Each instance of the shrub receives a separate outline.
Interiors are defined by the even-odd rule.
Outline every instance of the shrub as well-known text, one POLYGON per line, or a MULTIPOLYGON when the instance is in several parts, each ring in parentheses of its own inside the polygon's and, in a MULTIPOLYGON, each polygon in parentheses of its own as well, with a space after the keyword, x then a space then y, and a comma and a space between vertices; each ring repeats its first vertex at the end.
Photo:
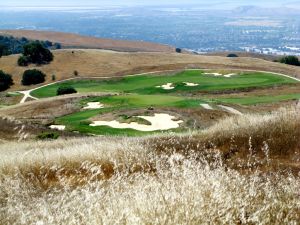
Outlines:
POLYGON ((176 48, 175 52, 176 51, 178 53, 182 53, 182 49, 180 48, 176 48))
POLYGON ((45 80, 46 75, 42 72, 38 70, 34 69, 32 70, 26 70, 23 74, 22 84, 25 85, 29 85, 43 83, 45 80))
POLYGON ((59 87, 57 90, 57 95, 61 95, 70 94, 77 93, 76 89, 74 87, 70 86, 61 86, 63 87, 59 87))
POLYGON ((18 65, 21 66, 28 66, 30 62, 30 59, 28 57, 24 56, 20 56, 18 60, 18 65))
POLYGON ((282 63, 290 65, 299 66, 300 66, 300 64, 299 60, 297 56, 286 56, 280 59, 281 64, 282 63))
POLYGON ((238 55, 233 53, 231 53, 226 56, 228 57, 233 57, 231 58, 235 57, 238 57, 238 55))
POLYGON ((0 72, 0 91, 4 91, 8 89, 8 87, 9 89, 12 84, 13 86, 13 80, 11 76, 11 75, 4 73, 1 69, 0 72))
POLYGON ((58 139, 59 135, 58 133, 54 132, 46 132, 42 133, 38 135, 37 136, 36 138, 40 140, 53 139, 53 140, 58 139))
POLYGON ((42 64, 46 64, 52 61, 53 59, 53 55, 50 50, 44 47, 40 42, 36 41, 25 45, 23 47, 23 56, 20 57, 18 61, 18 63, 21 67, 22 66, 22 62, 26 61, 28 66, 29 63, 42 64), (23 58, 26 57, 28 58, 23 58), (19 62, 20 60, 20 64, 19 62))

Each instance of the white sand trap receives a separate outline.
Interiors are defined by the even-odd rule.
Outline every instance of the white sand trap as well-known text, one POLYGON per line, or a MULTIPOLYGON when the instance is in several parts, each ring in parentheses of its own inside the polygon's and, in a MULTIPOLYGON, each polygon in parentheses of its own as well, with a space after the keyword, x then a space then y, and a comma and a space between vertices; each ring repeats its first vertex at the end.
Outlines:
POLYGON ((91 102, 87 103, 87 106, 82 109, 97 109, 104 108, 104 105, 99 102, 91 102))
POLYGON ((209 110, 213 110, 213 108, 208 104, 200 104, 203 108, 209 110))
POLYGON ((243 115, 241 112, 231 107, 221 105, 217 105, 220 107, 231 113, 239 115, 243 115))
POLYGON ((223 75, 225 76, 223 77, 229 78, 238 74, 232 73, 230 74, 223 75))
POLYGON ((224 76, 222 74, 218 73, 204 73, 205 75, 209 75, 220 76, 224 76))
POLYGON ((175 121, 173 120, 175 117, 168 114, 156 114, 153 116, 137 116, 150 122, 151 124, 152 125, 147 125, 139 124, 135 122, 129 123, 121 123, 115 120, 113 121, 95 121, 89 126, 109 126, 113 128, 122 129, 132 129, 140 131, 151 131, 166 130, 178 128, 180 123, 184 122, 180 120, 179 121, 175 121))
POLYGON ((194 83, 184 82, 185 86, 192 87, 199 86, 199 84, 194 83))
POLYGON ((62 125, 52 125, 51 124, 50 129, 60 130, 61 131, 65 130, 66 126, 62 125))
POLYGON ((173 83, 167 83, 167 84, 159 86, 155 86, 158 88, 162 88, 166 90, 171 90, 175 88, 173 85, 172 87, 173 83))
POLYGON ((235 73, 225 74, 225 75, 218 73, 203 73, 206 75, 222 76, 225 76, 223 77, 229 78, 235 75, 238 75, 235 73))

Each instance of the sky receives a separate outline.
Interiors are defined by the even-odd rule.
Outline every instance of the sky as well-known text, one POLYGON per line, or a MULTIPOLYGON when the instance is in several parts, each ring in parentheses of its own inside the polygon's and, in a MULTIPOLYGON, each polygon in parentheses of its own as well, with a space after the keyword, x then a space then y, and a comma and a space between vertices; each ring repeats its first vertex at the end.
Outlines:
POLYGON ((149 0, 43 0, 45 1, 39 0, 0 0, 0 5, 11 6, 105 6, 114 5, 118 6, 127 5, 172 5, 203 4, 214 4, 218 3, 222 4, 226 4, 230 3, 232 5, 253 5, 276 6, 280 6, 289 3, 295 2, 300 4, 300 0, 208 0, 149 0))

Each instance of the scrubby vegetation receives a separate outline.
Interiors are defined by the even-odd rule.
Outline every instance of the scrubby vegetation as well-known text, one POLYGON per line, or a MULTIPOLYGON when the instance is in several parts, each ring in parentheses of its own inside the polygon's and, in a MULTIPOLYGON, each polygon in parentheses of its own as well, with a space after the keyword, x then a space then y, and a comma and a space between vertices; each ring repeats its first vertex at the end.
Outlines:
POLYGON ((4 91, 10 88, 11 85, 13 85, 13 80, 11 75, 4 73, 1 69, 0 72, 0 92, 3 91, 4 91))
POLYGON ((296 56, 286 56, 280 59, 281 64, 282 63, 290 65, 299 66, 300 66, 300 62, 298 57, 296 56))
POLYGON ((37 139, 42 140, 49 140, 58 139, 59 135, 58 133, 54 132, 44 132, 42 133, 38 135, 37 134, 37 139))
POLYGON ((1 159, 0 163, 0 198, 1 206, 0 221, 5 224, 114 224, 118 223, 133 224, 297 224, 300 219, 299 208, 299 191, 300 187, 299 168, 294 169, 299 151, 300 116, 297 108, 291 108, 265 115, 249 115, 230 118, 222 121, 217 125, 203 132, 183 135, 159 136, 147 138, 92 138, 65 140, 58 140, 51 142, 43 142, 5 143, 0 146, 1 159), (280 163, 277 159, 284 159, 280 163), (283 165, 287 170, 282 170, 283 165))
POLYGON ((24 71, 22 79, 22 84, 25 85, 30 85, 37 84, 45 82, 46 73, 45 75, 43 72, 36 69, 31 69, 33 70, 28 70, 24 71))
POLYGON ((74 87, 70 86, 62 86, 58 88, 57 91, 57 95, 61 95, 72 94, 77 93, 76 89, 74 87))
POLYGON ((50 50, 46 48, 38 41, 34 42, 32 42, 23 46, 23 55, 19 58, 18 63, 19 66, 26 66, 30 64, 31 63, 38 64, 38 65, 50 63, 53 59, 53 55, 50 50))

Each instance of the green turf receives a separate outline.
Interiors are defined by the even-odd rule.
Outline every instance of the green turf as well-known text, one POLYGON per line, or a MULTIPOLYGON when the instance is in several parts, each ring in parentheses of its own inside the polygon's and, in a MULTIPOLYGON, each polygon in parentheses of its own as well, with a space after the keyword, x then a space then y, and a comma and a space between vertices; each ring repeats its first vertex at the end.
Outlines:
POLYGON ((32 92, 32 96, 40 98, 51 97, 56 96, 56 92, 59 87, 65 85, 73 86, 79 93, 90 92, 112 92, 125 93, 150 94, 164 94, 188 91, 217 91, 235 89, 263 87, 294 83, 298 82, 290 78, 269 73, 252 72, 242 73, 236 76, 232 76, 231 78, 222 77, 218 77, 211 75, 204 75, 203 71, 197 70, 192 71, 186 71, 173 75, 161 75, 157 76, 153 75, 133 76, 127 77, 121 79, 101 80, 76 80, 59 83, 44 87, 36 90, 32 92), (172 83, 177 87, 172 90, 166 90, 156 87, 167 83, 172 83), (191 87, 186 87, 183 82, 199 83, 199 86, 191 87))

